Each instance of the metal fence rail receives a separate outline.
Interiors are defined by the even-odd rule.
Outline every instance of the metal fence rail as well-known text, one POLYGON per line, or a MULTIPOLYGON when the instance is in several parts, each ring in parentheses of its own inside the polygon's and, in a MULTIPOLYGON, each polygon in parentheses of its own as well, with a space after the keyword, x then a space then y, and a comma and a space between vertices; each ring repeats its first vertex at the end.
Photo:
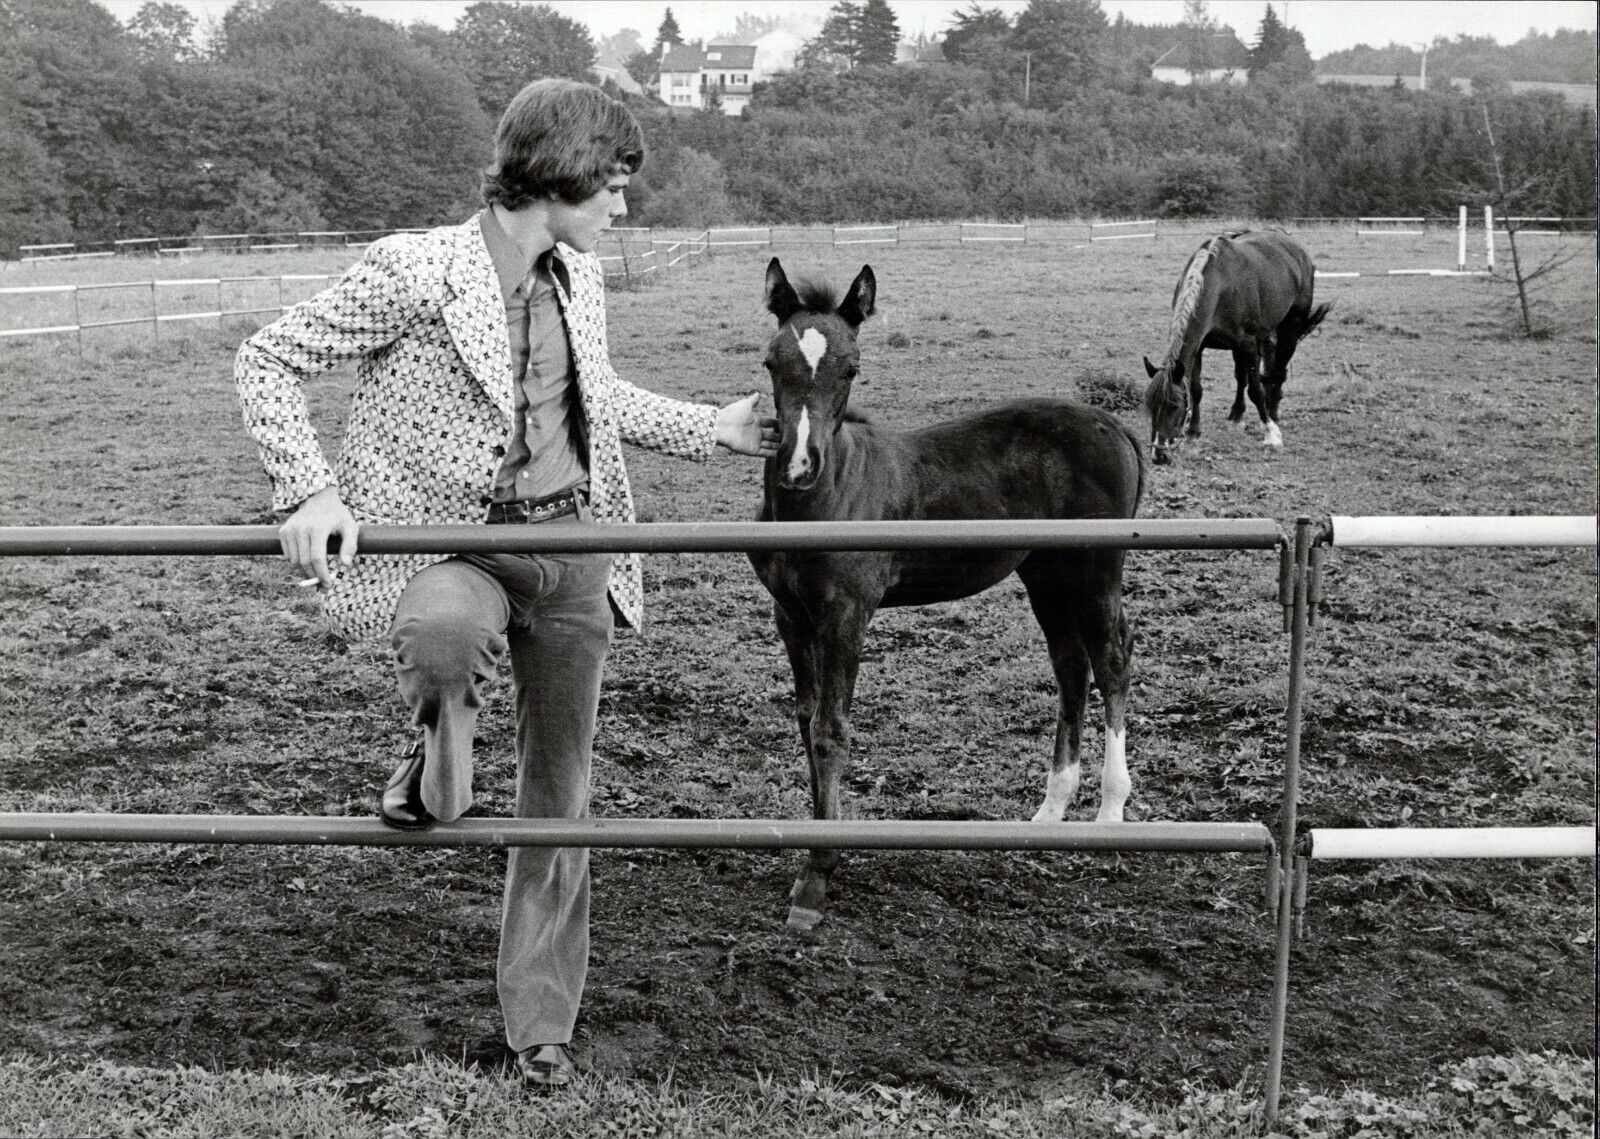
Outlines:
POLYGON ((436 824, 424 831, 398 831, 373 818, 63 813, 0 814, 0 841, 55 841, 200 844, 353 846, 665 848, 951 850, 1266 853, 1274 847, 1269 830, 1260 823, 1139 822, 1135 823, 841 820, 735 820, 598 818, 568 819, 470 818, 436 824))
MULTIPOLYGON (((1013 822, 609 819, 562 820, 466 819, 416 832, 392 831, 373 818, 0 813, 0 841, 63 841, 391 846, 536 846, 1047 850, 1266 854, 1269 908, 1275 919, 1275 950, 1264 1099, 1266 1121, 1276 1121, 1281 1087, 1294 928, 1304 901, 1306 869, 1312 859, 1420 857, 1579 857, 1593 855, 1594 828, 1310 829, 1301 837, 1297 818, 1305 689, 1305 657, 1325 549, 1331 546, 1594 546, 1595 517, 1338 518, 1314 530, 1310 518, 1298 518, 1291 546, 1275 521, 1265 519, 1174 519, 856 523, 659 523, 601 527, 556 523, 535 527, 371 526, 361 529, 363 554, 430 552, 651 552, 961 548, 1279 549, 1279 592, 1290 632, 1284 750, 1284 789, 1277 839, 1263 823, 1031 823, 1013 822)), ((278 554, 277 527, 0 527, 0 556, 278 554)))
POLYGON ((1307 879, 1311 860, 1402 858, 1545 858, 1594 857, 1594 828, 1499 827, 1487 828, 1310 828, 1303 837, 1297 837, 1303 686, 1303 657, 1308 642, 1307 628, 1321 598, 1320 576, 1326 550, 1332 547, 1595 547, 1597 520, 1596 516, 1334 516, 1316 530, 1313 548, 1307 549, 1307 519, 1301 519, 1296 532, 1291 680, 1283 823, 1279 848, 1278 935, 1264 1109, 1269 1124, 1277 1119, 1285 1044, 1293 926, 1298 924, 1309 890, 1307 879))
MULTIPOLYGON (((411 526, 363 525, 357 545, 364 554, 497 552, 502 553, 577 552, 739 552, 753 550, 1034 549, 1067 548, 1178 549, 1274 549, 1283 543, 1279 523, 1269 519, 1182 520, 1178 519, 1092 520, 1039 521, 646 523, 610 526, 547 522, 536 527, 460 525, 411 526)), ((277 526, 100 526, 0 527, 0 556, 272 555, 281 553, 277 526)))

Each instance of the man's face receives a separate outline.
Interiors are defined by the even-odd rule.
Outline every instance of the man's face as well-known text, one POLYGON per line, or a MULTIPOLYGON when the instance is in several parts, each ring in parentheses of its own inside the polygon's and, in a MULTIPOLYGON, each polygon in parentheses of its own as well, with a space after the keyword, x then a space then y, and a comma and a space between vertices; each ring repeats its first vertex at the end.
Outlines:
POLYGON ((598 244, 600 236, 616 221, 627 215, 624 191, 631 180, 627 173, 617 173, 609 177, 605 185, 594 195, 574 205, 558 199, 552 200, 549 213, 552 236, 579 252, 592 252, 598 244))

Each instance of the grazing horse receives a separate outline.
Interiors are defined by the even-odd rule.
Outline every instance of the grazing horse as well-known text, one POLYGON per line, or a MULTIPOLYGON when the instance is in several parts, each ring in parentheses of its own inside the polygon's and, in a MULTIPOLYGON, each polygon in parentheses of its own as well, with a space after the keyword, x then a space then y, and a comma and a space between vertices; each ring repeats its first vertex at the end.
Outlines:
MULTIPOLYGON (((846 407, 859 366, 858 328, 875 310, 875 279, 864 266, 841 302, 828 287, 802 281, 797 291, 775 257, 766 270, 765 303, 780 325, 765 355, 782 434, 778 454, 765 464, 762 521, 1133 518, 1142 494, 1146 467, 1137 436, 1104 411, 1060 400, 1030 399, 1001 404, 973 415, 905 432, 872 425, 846 407)), ((754 552, 749 558, 775 601, 774 616, 794 673, 798 726, 809 764, 815 818, 836 819, 850 744, 849 712, 867 625, 879 607, 929 604, 971 596, 1017 572, 1045 635, 1060 694, 1052 765, 1036 821, 1061 821, 1079 781, 1082 723, 1091 670, 1104 700, 1106 736, 1099 820, 1121 821, 1130 786, 1125 755, 1125 712, 1133 637, 1122 609, 1122 549, 908 550, 881 552, 754 552)), ((838 850, 813 850, 790 895, 789 927, 808 930, 824 917, 828 878, 840 859, 838 850)))
POLYGON ((1280 231, 1240 232, 1209 238, 1189 259, 1175 289, 1165 364, 1158 369, 1147 357, 1143 360, 1150 380, 1145 399, 1152 423, 1151 435, 1155 462, 1166 463, 1186 423, 1188 437, 1200 436, 1202 349, 1228 349, 1233 353, 1237 389, 1229 420, 1238 423, 1244 415, 1244 398, 1247 391, 1263 423, 1265 446, 1282 447, 1282 435, 1278 412, 1283 384, 1298 342, 1320 324, 1331 305, 1314 306, 1314 266, 1304 250, 1280 231))

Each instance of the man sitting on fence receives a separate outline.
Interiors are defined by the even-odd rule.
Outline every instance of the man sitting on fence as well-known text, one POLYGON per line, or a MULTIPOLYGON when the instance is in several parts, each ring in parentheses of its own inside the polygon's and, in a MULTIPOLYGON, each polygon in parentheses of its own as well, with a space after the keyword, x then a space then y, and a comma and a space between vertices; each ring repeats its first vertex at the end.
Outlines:
MULTIPOLYGON (((508 649, 516 693, 519 817, 581 817, 587 813, 591 751, 602 669, 615 617, 636 627, 643 613, 638 555, 431 555, 355 558, 360 524, 533 523, 555 518, 622 524, 634 518, 621 441, 704 461, 718 444, 743 455, 775 454, 776 423, 755 413, 756 394, 719 409, 653 395, 618 378, 607 357, 602 268, 592 251, 611 222, 625 215, 624 190, 645 156, 640 128, 628 110, 593 87, 553 78, 530 84, 515 97, 498 125, 494 163, 482 176, 483 210, 463 225, 383 238, 335 285, 248 339, 238 353, 236 376, 245 418, 273 484, 273 508, 292 512, 280 531, 283 551, 296 570, 322 589, 329 623, 350 639, 389 635, 402 697, 420 734, 382 795, 381 818, 392 827, 417 828, 459 817, 471 804, 472 741, 483 687, 508 649), (329 467, 310 422, 300 382, 353 357, 362 363, 339 460, 329 467), (338 567, 327 564, 331 536, 339 536, 338 567)), ((570 1041, 587 967, 589 890, 587 849, 514 848, 509 854, 497 979, 507 1038, 527 1084, 550 1088, 571 1082, 570 1041)))

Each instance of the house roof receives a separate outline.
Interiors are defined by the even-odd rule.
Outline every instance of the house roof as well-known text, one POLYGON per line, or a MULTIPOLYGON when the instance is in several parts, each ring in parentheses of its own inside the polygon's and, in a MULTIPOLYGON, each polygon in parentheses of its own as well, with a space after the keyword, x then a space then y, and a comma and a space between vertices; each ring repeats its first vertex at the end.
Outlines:
MULTIPOLYGON (((1250 60, 1249 51, 1235 36, 1219 36, 1211 41, 1207 65, 1211 70, 1224 69, 1240 70, 1249 68, 1250 60)), ((1169 69, 1186 70, 1190 67, 1190 50, 1187 44, 1179 42, 1161 55, 1151 66, 1165 70, 1169 69)))
POLYGON ((756 48, 752 45, 708 45, 705 49, 705 64, 706 68, 749 70, 753 69, 755 64, 756 48))
POLYGON ((665 47, 660 67, 661 72, 697 72, 702 69, 703 55, 701 48, 693 44, 684 44, 668 43, 665 47))
POLYGON ((752 45, 738 45, 714 44, 703 47, 693 44, 668 44, 659 69, 663 72, 693 73, 708 69, 731 70, 753 70, 755 65, 756 47, 752 45))

